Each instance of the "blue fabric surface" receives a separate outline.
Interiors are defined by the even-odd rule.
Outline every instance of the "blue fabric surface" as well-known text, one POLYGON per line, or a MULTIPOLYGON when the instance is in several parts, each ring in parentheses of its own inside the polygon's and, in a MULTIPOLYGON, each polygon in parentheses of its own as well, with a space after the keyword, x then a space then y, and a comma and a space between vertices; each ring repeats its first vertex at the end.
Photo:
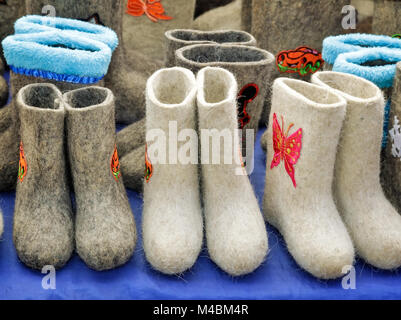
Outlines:
MULTIPOLYGON (((25 267, 18 259, 12 241, 12 224, 15 193, 0 193, 0 207, 5 217, 5 231, 0 243, 0 299, 401 299, 401 275, 399 270, 393 272, 377 270, 359 260, 356 264, 356 290, 343 290, 340 279, 331 281, 323 281, 315 278, 300 269, 289 254, 282 238, 275 229, 267 225, 270 251, 266 262, 252 274, 241 278, 232 278, 220 270, 209 258, 206 248, 204 248, 195 266, 181 277, 163 275, 151 269, 144 256, 141 240, 141 219, 142 199, 137 193, 128 190, 129 200, 135 215, 139 233, 139 238, 134 256, 125 266, 109 272, 97 272, 90 270, 76 254, 64 268, 56 272, 56 290, 43 290, 42 285, 43 274, 25 267)), ((250 178, 260 202, 263 196, 266 158, 260 146, 261 129, 258 135, 255 153, 255 170, 250 178)))

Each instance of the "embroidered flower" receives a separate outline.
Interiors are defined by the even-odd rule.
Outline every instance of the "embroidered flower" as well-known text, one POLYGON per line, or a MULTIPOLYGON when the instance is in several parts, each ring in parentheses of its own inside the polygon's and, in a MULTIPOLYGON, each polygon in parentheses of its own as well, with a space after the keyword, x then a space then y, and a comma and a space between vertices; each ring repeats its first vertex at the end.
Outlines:
POLYGON ((129 0, 127 6, 127 13, 133 16, 138 17, 146 14, 151 21, 156 22, 159 20, 169 20, 173 19, 172 17, 165 15, 165 11, 161 3, 161 0, 129 0))

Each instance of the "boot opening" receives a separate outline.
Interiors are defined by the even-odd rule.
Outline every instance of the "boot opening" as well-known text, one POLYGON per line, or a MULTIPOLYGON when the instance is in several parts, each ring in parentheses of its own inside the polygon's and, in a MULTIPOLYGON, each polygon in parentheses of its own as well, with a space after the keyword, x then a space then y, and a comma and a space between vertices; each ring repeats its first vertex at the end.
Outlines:
POLYGON ((180 71, 176 70, 167 70, 160 73, 155 79, 153 84, 153 88, 155 97, 160 103, 165 104, 179 104, 183 103, 193 88, 193 84, 189 80, 186 74, 180 71))
POLYGON ((200 46, 195 46, 183 51, 182 53, 185 58, 192 61, 199 63, 222 62, 230 62, 234 63, 249 62, 256 62, 265 60, 270 58, 264 52, 259 50, 255 48, 242 46, 230 46, 208 45, 204 45, 200 46))
POLYGON ((24 103, 29 106, 44 109, 58 109, 60 105, 54 101, 60 97, 59 93, 55 91, 53 87, 47 86, 32 86, 29 90, 25 90, 22 98, 24 103))
POLYGON ((247 34, 243 32, 237 31, 218 32, 214 32, 196 33, 190 30, 178 30, 171 33, 172 37, 184 41, 208 41, 220 43, 226 43, 249 42, 252 38, 247 34))
POLYGON ((340 98, 336 95, 321 87, 303 81, 287 79, 283 81, 290 89, 295 91, 299 94, 305 97, 309 100, 315 103, 322 104, 335 104, 341 102, 340 98))
POLYGON ((223 73, 219 70, 213 69, 207 69, 204 73, 204 81, 203 86, 204 98, 206 103, 211 103, 211 104, 226 100, 229 95, 229 89, 227 85, 227 81, 225 73, 223 73))
POLYGON ((70 93, 72 94, 67 94, 67 101, 69 105, 73 108, 84 108, 96 105, 102 104, 107 99, 108 95, 108 91, 100 88, 89 88, 91 87, 81 90, 77 90, 70 93))

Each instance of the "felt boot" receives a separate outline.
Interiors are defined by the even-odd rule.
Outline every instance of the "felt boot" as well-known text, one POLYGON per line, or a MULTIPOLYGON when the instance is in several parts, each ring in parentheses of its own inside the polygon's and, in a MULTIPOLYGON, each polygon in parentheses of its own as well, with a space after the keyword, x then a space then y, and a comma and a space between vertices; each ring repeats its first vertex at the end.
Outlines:
POLYGON ((374 6, 372 27, 373 33, 387 35, 391 36, 395 34, 401 34, 401 23, 400 19, 401 11, 401 4, 399 1, 389 0, 374 0, 374 6))
POLYGON ((209 67, 201 70, 198 74, 198 95, 197 99, 199 120, 199 132, 201 136, 202 182, 202 188, 205 217, 207 245, 211 259, 222 269, 234 277, 250 273, 260 266, 267 254, 268 244, 266 229, 258 203, 249 180, 241 162, 238 150, 239 144, 237 129, 237 114, 236 110, 237 86, 234 76, 227 70, 209 67), (228 133, 232 139, 225 140, 223 145, 216 145, 214 141, 219 141, 223 132, 228 133), (216 155, 220 155, 220 161, 214 162, 216 155), (204 140, 203 132, 210 132, 204 140), (231 161, 226 162, 228 156, 231 161))
POLYGON ((126 40, 133 45, 136 51, 141 53, 145 56, 153 59, 160 60, 164 60, 164 35, 167 30, 176 29, 191 28, 194 16, 195 6, 196 0, 128 0, 128 4, 126 12, 131 15, 129 22, 126 27, 128 31, 126 40))
POLYGON ((20 158, 18 173, 18 181, 14 214, 13 237, 14 243, 18 256, 22 262, 31 268, 40 270, 47 265, 51 265, 57 268, 63 267, 70 258, 74 248, 74 232, 69 189, 67 181, 65 156, 64 129, 65 112, 62 102, 62 93, 52 84, 32 84, 21 89, 15 102, 19 110, 21 125, 20 158))
POLYGON ((145 113, 145 99, 144 94, 147 77, 161 65, 154 63, 150 59, 131 52, 129 58, 126 54, 122 33, 123 19, 125 8, 124 0, 111 1, 109 0, 96 0, 80 1, 78 4, 76 0, 26 0, 27 14, 41 14, 42 7, 49 4, 55 7, 57 16, 61 17, 86 20, 98 24, 102 24, 112 29, 117 33, 119 40, 119 45, 113 55, 109 71, 105 78, 105 86, 112 90, 116 98, 116 121, 122 123, 131 123, 144 117, 145 113), (147 72, 142 72, 144 68, 147 72))
POLYGON ((334 184, 334 192, 336 199, 336 203, 355 245, 357 254, 373 266, 384 269, 393 269, 401 266, 401 217, 385 197, 380 184, 380 151, 381 147, 384 101, 383 96, 379 88, 372 83, 356 76, 342 73, 323 72, 312 76, 314 82, 324 87, 334 89, 347 100, 347 111, 337 155, 334 184), (363 136, 365 143, 360 143, 363 136))
POLYGON ((191 69, 195 73, 205 66, 222 67, 232 72, 237 79, 239 91, 237 95, 238 124, 238 128, 243 130, 242 139, 242 153, 247 166, 253 162, 253 148, 246 143, 248 139, 249 130, 253 130, 254 140, 250 142, 256 141, 256 135, 266 95, 270 88, 269 78, 273 68, 274 56, 270 53, 264 50, 253 47, 249 47, 238 45, 199 44, 182 48, 176 51, 176 59, 177 65, 191 69))
POLYGON ((215 8, 222 6, 224 6, 229 3, 233 1, 234 0, 197 0, 196 3, 195 17, 197 17, 206 12, 215 8))
POLYGON ((130 259, 133 254, 137 238, 135 222, 122 180, 115 138, 115 110, 113 93, 109 89, 98 87, 89 87, 71 91, 63 95, 67 114, 67 134, 69 156, 77 207, 76 220, 76 250, 80 256, 90 268, 100 271, 115 268, 124 264, 130 259))
POLYGON ((124 177, 124 183, 125 187, 133 190, 139 193, 143 193, 144 173, 144 161, 146 150, 145 144, 141 146, 132 150, 127 154, 121 158, 121 166, 122 174, 124 177))
POLYGON ((202 31, 186 29, 176 29, 167 31, 165 35, 166 39, 166 53, 165 62, 166 66, 170 67, 175 65, 175 54, 176 50, 189 45, 208 43, 215 43, 228 45, 232 44, 252 46, 256 46, 256 39, 250 34, 243 31, 228 30, 212 31, 202 31))
POLYGON ((147 109, 146 122, 148 143, 146 157, 147 174, 144 189, 144 204, 142 216, 143 245, 146 257, 150 264, 157 270, 166 274, 180 274, 193 266, 201 250, 203 237, 203 223, 200 200, 197 159, 198 141, 197 137, 190 136, 189 140, 184 142, 170 143, 170 139, 177 139, 169 133, 171 126, 176 126, 178 135, 183 130, 196 130, 196 116, 195 101, 197 90, 196 80, 192 72, 182 68, 160 69, 149 78, 147 85, 147 109), (172 155, 179 150, 180 155, 184 149, 186 154, 176 160, 172 155), (190 149, 190 160, 185 156, 190 149), (164 136, 167 146, 163 145, 164 136), (168 155, 164 160, 162 154, 168 155), (154 142, 149 141, 153 138, 154 142))
MULTIPOLYGON (((144 147, 146 143, 146 119, 144 118, 128 126, 119 132, 117 134, 117 149, 118 147, 120 157, 123 158, 127 154, 139 147, 144 147)), ((141 163, 141 168, 143 168, 143 163, 141 163)))
POLYGON ((252 30, 252 0, 242 0, 242 9, 241 13, 242 21, 241 19, 242 25, 242 30, 246 31, 247 32, 251 32, 252 30))
POLYGON ((400 128, 401 110, 401 61, 397 65, 396 78, 395 76, 393 91, 391 99, 391 107, 389 121, 389 132, 388 139, 385 151, 385 160, 382 164, 382 174, 383 180, 385 180, 387 184, 384 192, 391 202, 397 209, 398 212, 401 212, 401 201, 400 197, 401 187, 401 138, 400 140, 401 132, 400 128))
POLYGON ((342 276, 342 267, 353 264, 354 251, 351 239, 335 205, 332 194, 332 184, 336 154, 345 113, 346 101, 339 95, 321 87, 303 81, 285 78, 277 78, 273 84, 272 105, 268 130, 266 183, 263 204, 266 219, 281 232, 286 242, 289 251, 299 265, 317 278, 330 279, 342 276))
POLYGON ((241 14, 242 4, 241 0, 236 0, 224 6, 216 8, 207 12, 206 12, 195 19, 193 25, 194 29, 202 30, 206 31, 227 29, 230 30, 241 30, 243 26, 242 25, 242 19, 241 14))

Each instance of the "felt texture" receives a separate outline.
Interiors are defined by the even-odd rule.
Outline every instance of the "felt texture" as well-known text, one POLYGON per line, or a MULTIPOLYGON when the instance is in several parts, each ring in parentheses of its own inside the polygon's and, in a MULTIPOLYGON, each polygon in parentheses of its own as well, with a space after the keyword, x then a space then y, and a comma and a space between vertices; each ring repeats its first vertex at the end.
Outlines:
POLYGON ((381 169, 381 176, 383 183, 382 183, 385 194, 398 211, 401 212, 401 201, 400 197, 401 185, 401 165, 400 152, 399 137, 400 131, 398 127, 401 116, 401 63, 400 61, 397 65, 396 77, 395 75, 393 92, 391 98, 391 106, 389 118, 389 130, 388 139, 385 151, 385 155, 383 158, 381 169))
POLYGON ((247 32, 251 32, 252 30, 252 0, 242 0, 242 8, 241 13, 242 21, 241 19, 242 25, 242 30, 246 31, 247 32))
POLYGON ((114 30, 118 37, 119 41, 119 45, 114 52, 112 58, 109 70, 105 78, 105 86, 113 91, 116 101, 116 122, 128 124, 141 119, 145 116, 145 89, 147 77, 160 67, 161 63, 157 62, 152 59, 134 51, 126 52, 125 44, 124 40, 130 42, 132 39, 123 39, 123 17, 126 10, 124 0, 111 1, 109 0, 90 0, 77 2, 76 0, 26 0, 27 14, 33 14, 40 15, 43 6, 48 5, 54 6, 59 17, 85 20, 97 14, 100 20, 98 22, 114 30))
POLYGON ((352 238, 358 255, 377 268, 394 269, 401 265, 401 217, 384 195, 380 182, 380 156, 384 111, 384 101, 382 91, 371 82, 353 75, 331 72, 322 72, 313 76, 312 81, 342 95, 347 101, 346 117, 343 126, 336 161, 334 185, 334 192, 337 205, 352 238), (364 137, 364 143, 361 143, 361 137, 364 137))
POLYGON ((28 15, 18 19, 14 25, 15 34, 26 33, 33 33, 51 31, 56 31, 53 29, 66 30, 79 36, 102 42, 108 46, 113 52, 118 45, 118 39, 116 33, 109 28, 88 22, 72 19, 35 15, 28 15))
MULTIPOLYGON (((222 67, 233 73, 238 83, 238 90, 242 90, 247 84, 255 84, 259 87, 259 92, 255 99, 247 105, 246 110, 250 117, 250 122, 243 127, 243 138, 246 138, 246 130, 254 130, 255 135, 255 139, 265 100, 266 94, 270 87, 270 75, 273 68, 274 60, 274 56, 270 53, 259 48, 236 45, 198 44, 181 48, 176 51, 176 59, 177 65, 187 68, 196 73, 202 68, 207 66, 222 67)), ((249 159, 253 159, 253 148, 247 148, 246 142, 242 143, 242 154, 249 159)))
POLYGON ((193 23, 193 28, 195 29, 207 31, 208 30, 221 30, 225 29, 236 30, 242 30, 242 19, 241 14, 242 4, 241 0, 236 0, 230 3, 229 3, 224 6, 216 8, 205 13, 196 18, 193 23))
MULTIPOLYGON (((126 127, 122 130, 117 133, 117 149, 118 147, 120 157, 123 157, 130 152, 135 149, 141 146, 144 146, 146 142, 146 119, 144 118, 126 127)), ((141 168, 143 168, 142 163, 141 164, 141 168)))
MULTIPOLYGON (((0 75, 0 107, 4 106, 6 103, 8 99, 9 90, 8 89, 8 85, 6 81, 3 76, 0 75)), ((0 112, 1 114, 1 110, 0 112)))
POLYGON ((124 178, 124 183, 125 187, 137 192, 138 193, 143 194, 144 174, 144 169, 145 149, 146 151, 145 145, 143 145, 131 150, 129 153, 121 157, 121 166, 122 174, 124 178))
POLYGON ((374 3, 373 18, 372 27, 373 33, 377 34, 381 34, 392 35, 400 32, 401 28, 401 22, 399 18, 401 14, 401 4, 399 1, 387 0, 375 0, 374 3))
POLYGON ((264 221, 256 198, 246 172, 242 165, 238 151, 239 143, 234 140, 238 126, 236 102, 238 88, 233 74, 221 68, 207 67, 199 72, 197 77, 198 93, 197 99, 199 123, 199 134, 204 130, 209 130, 208 145, 203 145, 205 140, 201 138, 201 155, 202 189, 208 252, 212 260, 222 269, 233 276, 245 275, 252 272, 260 266, 267 256, 268 242, 264 221), (229 133, 233 140, 216 145, 213 141, 219 140, 220 134, 224 130, 229 133), (216 154, 220 154, 220 162, 216 164, 212 161, 216 154), (231 159, 231 164, 225 163, 226 155, 231 159))
POLYGON ((69 189, 67 181, 64 136, 64 130, 65 110, 61 102, 62 98, 61 92, 52 84, 33 84, 20 89, 16 101, 21 124, 20 131, 24 157, 26 161, 25 174, 18 178, 14 215, 13 234, 13 240, 19 259, 30 268, 41 270, 45 265, 51 265, 57 268, 63 267, 70 258, 74 247, 74 230, 69 189))
POLYGON ((112 269, 125 264, 133 254, 137 237, 135 222, 126 193, 121 175, 114 177, 111 165, 116 143, 115 132, 115 102, 113 94, 109 89, 98 87, 89 87, 75 90, 65 93, 63 97, 67 113, 66 122, 69 157, 77 208, 75 224, 76 232, 75 240, 77 253, 90 268, 100 271, 112 269))
POLYGON ((392 86, 396 71, 396 63, 401 60, 401 50, 385 48, 373 48, 352 52, 345 53, 338 56, 333 66, 333 71, 353 74, 368 80, 374 83, 380 88, 391 88, 392 86), (375 62, 379 60, 379 64, 375 62))
MULTIPOLYGON (((102 78, 107 72, 111 58, 112 51, 108 46, 101 42, 82 37, 75 33, 68 31, 50 31, 33 34, 18 34, 10 36, 3 40, 2 44, 6 60, 9 65, 16 68, 22 68, 32 70, 46 71, 65 76, 78 76, 84 78, 90 77, 97 78, 102 78)), ((69 81, 69 79, 64 80, 69 81)))
POLYGON ((365 48, 386 47, 388 48, 401 49, 401 43, 400 39, 393 38, 387 35, 380 35, 366 34, 355 33, 351 34, 331 36, 324 39, 323 42, 322 56, 326 63, 333 65, 338 56, 342 53, 358 51, 365 48))
MULTIPOLYGON (((142 217, 142 224, 143 246, 146 258, 153 268, 165 274, 180 274, 191 268, 197 259, 202 246, 203 234, 203 221, 200 200, 198 166, 192 163, 184 164, 179 161, 173 163, 168 155, 166 161, 155 161, 154 153, 158 152, 158 145, 154 146, 160 138, 155 137, 153 141, 147 141, 149 161, 153 164, 153 174, 149 181, 144 184, 144 203, 142 217), (152 148, 156 149, 153 153, 152 148)), ((148 79, 147 88, 147 106, 146 123, 147 133, 155 129, 164 134, 167 142, 166 155, 174 151, 168 142, 170 138, 169 125, 171 121, 176 121, 178 134, 182 129, 191 129, 196 130, 196 112, 195 101, 197 90, 195 77, 191 71, 178 67, 167 69, 162 69, 158 71, 148 79)), ((177 145, 178 151, 184 144, 188 147, 197 150, 198 139, 190 139, 184 142, 178 141, 177 145)))
POLYGON ((161 0, 160 3, 164 9, 166 15, 173 18, 170 20, 160 20, 153 22, 145 13, 141 16, 130 16, 128 28, 129 32, 125 40, 134 44, 135 50, 152 59, 160 60, 164 60, 164 35, 166 31, 173 29, 191 28, 194 16, 196 0, 161 0))
POLYGON ((165 63, 167 67, 171 67, 175 65, 175 51, 183 47, 190 45, 206 43, 215 43, 228 45, 232 44, 252 46, 256 46, 256 39, 250 34, 243 31, 229 30, 207 31, 202 31, 187 29, 177 29, 173 30, 170 30, 165 33, 166 49, 165 63))
POLYGON ((354 250, 351 239, 337 210, 332 194, 332 188, 335 160, 341 129, 345 115, 346 101, 339 95, 321 87, 298 80, 285 78, 277 78, 273 84, 272 105, 270 117, 271 121, 268 128, 267 144, 266 179, 263 208, 267 221, 277 228, 284 237, 289 251, 299 265, 308 272, 318 278, 331 279, 343 276, 342 268, 347 265, 352 265, 354 258, 354 250), (272 126, 273 114, 276 114, 281 127, 281 116, 284 120, 284 127, 280 129, 285 133, 292 122, 295 127, 287 134, 290 135, 302 128, 302 142, 299 160, 294 166, 295 170, 296 188, 291 180, 284 167, 284 159, 278 166, 271 168, 273 157, 273 131, 272 126))

